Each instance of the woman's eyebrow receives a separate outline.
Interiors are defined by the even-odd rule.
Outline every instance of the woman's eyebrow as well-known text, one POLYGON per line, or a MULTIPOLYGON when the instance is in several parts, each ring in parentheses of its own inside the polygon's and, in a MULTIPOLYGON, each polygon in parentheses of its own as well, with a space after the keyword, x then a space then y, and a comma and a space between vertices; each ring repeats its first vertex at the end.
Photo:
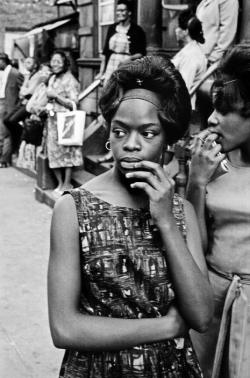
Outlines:
MULTIPOLYGON (((118 120, 114 120, 111 122, 111 126, 113 124, 118 124, 118 125, 123 127, 126 128, 130 128, 130 125, 123 122, 123 121, 118 120)), ((148 122, 150 123, 146 123, 139 126, 139 128, 144 128, 153 126, 158 127, 160 126, 158 124, 153 122, 148 122)))

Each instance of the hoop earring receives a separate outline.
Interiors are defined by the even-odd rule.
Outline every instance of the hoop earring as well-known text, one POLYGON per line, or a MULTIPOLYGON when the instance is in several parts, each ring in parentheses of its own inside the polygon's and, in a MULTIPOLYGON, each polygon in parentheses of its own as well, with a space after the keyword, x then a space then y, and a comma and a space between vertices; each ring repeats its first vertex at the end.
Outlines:
POLYGON ((109 151, 111 151, 110 140, 107 140, 106 144, 105 142, 105 148, 109 151))

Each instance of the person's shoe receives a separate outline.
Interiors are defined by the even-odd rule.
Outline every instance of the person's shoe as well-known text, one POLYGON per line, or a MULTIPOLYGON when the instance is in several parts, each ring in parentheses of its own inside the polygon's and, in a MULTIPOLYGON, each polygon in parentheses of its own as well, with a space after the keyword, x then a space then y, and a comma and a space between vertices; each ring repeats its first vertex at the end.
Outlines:
POLYGON ((0 162, 0 168, 7 168, 9 165, 7 162, 0 162))
POLYGON ((69 184, 71 185, 66 185, 62 186, 61 190, 63 194, 64 191, 67 191, 73 189, 73 185, 69 184))

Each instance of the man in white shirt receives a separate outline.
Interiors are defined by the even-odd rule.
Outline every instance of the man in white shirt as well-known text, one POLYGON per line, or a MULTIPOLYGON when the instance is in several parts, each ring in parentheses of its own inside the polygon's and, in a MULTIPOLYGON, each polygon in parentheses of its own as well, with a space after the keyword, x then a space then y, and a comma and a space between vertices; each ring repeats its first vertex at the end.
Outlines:
POLYGON ((23 82, 23 76, 18 70, 14 68, 10 65, 10 61, 7 54, 3 53, 0 53, 0 73, 1 71, 0 80, 0 168, 4 168, 8 166, 11 161, 12 143, 11 136, 3 121, 13 110, 17 104, 19 99, 19 94, 20 88, 23 82))

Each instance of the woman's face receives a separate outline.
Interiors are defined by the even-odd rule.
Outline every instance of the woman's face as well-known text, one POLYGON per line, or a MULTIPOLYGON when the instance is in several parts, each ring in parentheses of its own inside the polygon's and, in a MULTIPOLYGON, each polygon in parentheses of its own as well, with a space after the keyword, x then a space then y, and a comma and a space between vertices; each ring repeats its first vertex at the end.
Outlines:
POLYGON ((47 81, 49 78, 51 74, 51 69, 47 66, 42 66, 40 70, 39 69, 40 77, 42 82, 47 82, 47 81))
POLYGON ((64 69, 64 61, 61 55, 60 54, 56 54, 52 56, 50 63, 51 68, 53 73, 57 74, 62 72, 64 69))
POLYGON ((32 72, 35 67, 35 62, 33 58, 29 57, 25 59, 24 65, 27 70, 27 71, 32 72))
POLYGON ((222 152, 228 152, 237 148, 240 148, 245 145, 250 143, 250 118, 244 118, 239 114, 235 112, 230 112, 226 114, 222 114, 215 109, 209 118, 208 121, 210 127, 213 127, 214 132, 218 134, 217 142, 222 145, 222 152))
POLYGON ((175 30, 176 39, 179 46, 183 46, 186 40, 188 32, 188 30, 185 30, 179 27, 178 26, 175 30))
POLYGON ((137 162, 143 160, 159 162, 160 160, 165 140, 163 128, 159 120, 157 108, 149 102, 141 99, 127 99, 129 100, 122 101, 118 109, 111 122, 110 135, 110 143, 116 165, 121 172, 125 173, 130 170, 133 162, 137 162))
POLYGON ((116 18, 118 23, 126 21, 130 17, 130 13, 126 5, 127 4, 118 4, 116 8, 116 18))

